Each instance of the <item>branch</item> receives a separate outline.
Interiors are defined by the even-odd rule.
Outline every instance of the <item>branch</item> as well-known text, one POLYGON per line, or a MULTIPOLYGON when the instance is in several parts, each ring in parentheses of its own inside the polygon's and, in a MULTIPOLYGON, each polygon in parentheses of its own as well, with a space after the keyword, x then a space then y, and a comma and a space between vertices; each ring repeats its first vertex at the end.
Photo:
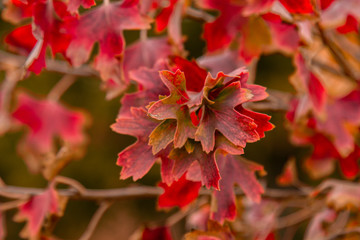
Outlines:
POLYGON ((335 240, 340 238, 344 238, 346 236, 351 234, 352 235, 360 235, 360 227, 355 227, 357 228, 354 228, 340 232, 332 235, 325 239, 326 240, 335 240))
MULTIPOLYGON (((76 68, 71 67, 67 62, 63 61, 55 60, 50 59, 52 60, 47 59, 46 62, 46 70, 66 74, 78 76, 80 77, 99 76, 99 74, 89 66, 86 65, 76 68)), ((13 54, 0 50, 0 63, 4 65, 9 65, 13 67, 22 68, 24 65, 26 61, 26 57, 13 54)))
POLYGON ((97 226, 105 212, 106 212, 111 205, 113 203, 109 202, 105 201, 106 202, 102 202, 97 210, 90 221, 90 222, 87 228, 83 234, 79 239, 80 240, 89 240, 93 234, 97 226))
POLYGON ((253 110, 260 111, 268 110, 277 111, 286 111, 289 109, 291 98, 292 100, 293 95, 290 93, 272 89, 268 89, 267 91, 269 94, 268 98, 263 101, 259 102, 250 102, 245 104, 245 105, 253 110))
MULTIPOLYGON (((73 188, 65 189, 57 189, 59 195, 62 196, 77 200, 90 200, 95 201, 116 200, 131 199, 136 198, 157 197, 163 193, 163 189, 159 187, 145 186, 137 186, 133 187, 130 187, 114 189, 87 189, 80 192, 73 188)), ((40 188, 33 188, 13 186, 7 186, 3 187, 0 187, 0 195, 9 198, 25 198, 43 193, 44 189, 40 188)), ((307 194, 299 190, 277 189, 267 189, 263 196, 266 198, 281 199, 301 197, 307 197, 307 194)), ((211 195, 212 191, 205 189, 200 190, 200 195, 211 195)), ((244 196, 244 193, 238 188, 234 192, 239 196, 244 196)))
POLYGON ((343 70, 344 74, 351 80, 358 83, 357 79, 350 66, 347 62, 340 49, 336 46, 334 42, 332 42, 330 38, 327 34, 318 23, 316 25, 320 35, 322 41, 324 45, 328 47, 334 58, 339 65, 343 70))

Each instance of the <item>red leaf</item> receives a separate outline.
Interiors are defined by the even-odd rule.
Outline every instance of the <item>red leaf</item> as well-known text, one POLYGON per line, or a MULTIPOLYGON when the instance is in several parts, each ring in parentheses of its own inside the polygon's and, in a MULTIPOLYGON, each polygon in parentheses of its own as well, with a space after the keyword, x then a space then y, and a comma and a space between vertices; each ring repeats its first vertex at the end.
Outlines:
POLYGON ((29 133, 27 134, 26 141, 34 150, 40 153, 45 153, 51 150, 54 144, 54 138, 59 137, 66 142, 76 145, 82 143, 84 139, 84 135, 82 130, 86 119, 82 113, 68 110, 61 105, 59 103, 47 100, 37 100, 25 94, 19 94, 19 104, 17 108, 13 113, 13 117, 21 123, 29 128, 29 133))
POLYGON ((359 23, 355 17, 351 15, 348 15, 346 20, 345 24, 336 28, 336 29, 339 33, 346 34, 352 32, 359 33, 359 23))
POLYGON ((273 50, 271 48, 274 48, 274 50, 280 50, 288 54, 293 54, 297 49, 299 47, 300 41, 299 35, 295 25, 282 22, 280 16, 272 13, 268 13, 261 16, 266 22, 269 26, 272 37, 272 44, 269 50, 273 50))
POLYGON ((166 147, 173 139, 175 148, 179 148, 183 146, 188 138, 194 138, 196 129, 191 120, 189 110, 187 106, 181 106, 181 103, 186 102, 189 98, 186 90, 184 73, 177 69, 176 73, 172 73, 168 71, 164 71, 160 72, 160 76, 163 82, 168 88, 170 92, 169 96, 156 102, 157 103, 152 104, 148 111, 151 117, 159 120, 170 119, 176 119, 176 124, 174 120, 170 122, 166 120, 154 130, 151 135, 149 144, 153 145, 153 150, 154 154, 166 147), (171 129, 172 132, 165 131, 170 125, 171 122, 171 129), (162 131, 168 138, 163 138, 165 135, 161 135, 162 131), (165 128, 163 127, 167 124, 165 128))
POLYGON ((181 149, 173 149, 170 153, 169 158, 174 160, 174 164, 172 172, 175 180, 179 179, 197 160, 200 170, 196 172, 196 176, 197 175, 201 173, 201 177, 200 178, 188 175, 187 178, 188 179, 199 181, 208 188, 213 187, 216 189, 219 189, 219 182, 220 178, 219 171, 217 165, 215 161, 214 153, 212 152, 207 154, 203 152, 201 148, 198 143, 194 143, 195 145, 193 152, 189 153, 183 148, 181 149))
POLYGON ((76 13, 78 10, 81 4, 84 8, 89 8, 97 4, 96 3, 94 0, 70 0, 68 4, 68 11, 72 13, 76 13))
POLYGON ((210 23, 206 23, 204 27, 204 34, 203 36, 206 41, 207 45, 207 50, 211 52, 228 47, 232 41, 235 37, 242 24, 245 22, 245 18, 240 15, 242 7, 235 5, 231 4, 231 1, 227 0, 223 1, 207 0, 205 5, 206 8, 216 9, 221 12, 219 17, 215 21, 210 23))
POLYGON ((282 186, 288 186, 296 184, 298 181, 297 173, 296 168, 296 163, 294 158, 288 160, 285 165, 283 169, 283 171, 280 176, 277 177, 277 183, 282 186))
POLYGON ((177 0, 170 0, 169 2, 169 6, 162 9, 156 18, 156 31, 160 32, 162 31, 168 26, 169 20, 173 12, 175 4, 179 1, 177 0))
POLYGON ((136 70, 130 72, 130 78, 136 82, 139 86, 139 91, 134 93, 127 94, 121 99, 122 106, 120 111, 119 116, 131 115, 130 111, 131 107, 140 107, 145 108, 150 102, 157 101, 160 95, 164 96, 169 94, 169 90, 163 83, 159 75, 159 71, 163 70, 168 68, 164 61, 160 61, 156 63, 153 69, 142 67, 136 70))
POLYGON ((120 66, 118 58, 123 52, 124 43, 123 38, 123 30, 130 29, 144 29, 149 28, 149 20, 141 16, 136 1, 129 0, 119 3, 104 4, 99 7, 89 11, 80 17, 79 21, 73 23, 71 30, 72 39, 66 53, 74 66, 79 66, 88 60, 92 49, 95 42, 99 42, 100 48, 99 53, 95 59, 95 67, 100 73, 102 79, 107 80, 111 79, 118 82, 121 81, 120 66))
MULTIPOLYGON (((126 48, 124 54, 124 62, 123 67, 126 81, 129 81, 129 72, 135 70, 139 69, 141 67, 153 68, 155 64, 160 60, 166 59, 171 53, 171 47, 167 42, 167 38, 160 37, 162 38, 148 38, 145 40, 140 40, 126 48)), ((160 70, 164 70, 167 68, 159 69, 160 70)))
POLYGON ((334 1, 335 0, 321 0, 320 3, 321 9, 324 10, 330 6, 334 1))
POLYGON ((265 192, 255 177, 255 171, 263 172, 263 167, 253 162, 248 161, 238 156, 230 155, 231 154, 225 155, 218 153, 216 157, 220 172, 222 178, 219 183, 220 191, 214 191, 213 195, 216 199, 217 206, 215 211, 211 213, 211 218, 222 223, 225 219, 234 220, 236 216, 235 194, 233 188, 234 184, 238 184, 248 198, 257 203, 261 201, 261 194, 265 192))
POLYGON ((306 14, 313 13, 313 8, 311 2, 311 0, 280 0, 280 1, 289 12, 291 13, 306 14))
MULTIPOLYGON (((302 104, 306 107, 312 108, 315 114, 321 114, 324 110, 325 106, 327 102, 327 95, 326 91, 324 87, 318 78, 311 72, 310 72, 305 64, 305 61, 301 54, 297 54, 294 59, 295 65, 297 70, 295 74, 291 78, 291 82, 298 91, 307 95, 302 101, 307 101, 302 104)), ((297 118, 306 114, 306 110, 299 108, 295 114, 297 118)))
POLYGON ((178 206, 178 207, 182 208, 186 206, 192 202, 198 197, 199 191, 201 187, 201 182, 195 182, 187 180, 184 174, 178 181, 174 181, 169 187, 166 183, 159 183, 158 185, 164 189, 164 193, 159 197, 158 204, 159 208, 166 208, 178 206))
POLYGON ((157 157, 152 154, 151 148, 148 144, 148 137, 152 130, 157 126, 159 122, 155 120, 148 117, 146 111, 141 108, 131 108, 131 116, 121 116, 117 118, 115 123, 111 126, 112 130, 118 133, 123 134, 132 135, 138 137, 136 142, 119 153, 118 157, 117 164, 118 165, 123 167, 121 173, 121 179, 125 179, 132 176, 134 180, 141 178, 148 172, 154 163, 157 157))
POLYGON ((170 229, 167 227, 158 227, 154 228, 145 228, 142 234, 142 236, 141 240, 170 240, 174 239, 171 236, 170 229))
POLYGON ((58 197, 56 192, 52 184, 46 191, 41 194, 31 197, 29 201, 19 207, 19 212, 17 218, 25 218, 28 222, 26 226, 30 238, 37 236, 46 217, 51 214, 55 214, 58 213, 58 197))
POLYGON ((173 57, 172 60, 175 65, 174 70, 175 71, 179 69, 180 70, 184 73, 186 81, 186 89, 189 91, 200 92, 202 89, 204 85, 205 80, 207 76, 207 72, 202 68, 198 66, 195 60, 191 61, 189 61, 180 57, 173 57))
POLYGON ((198 128, 195 134, 195 140, 200 141, 205 152, 209 152, 214 149, 215 141, 215 130, 219 131, 234 144, 238 146, 245 147, 247 142, 255 142, 260 138, 256 130, 256 125, 251 118, 236 111, 234 108, 239 105, 247 101, 251 98, 251 94, 249 90, 242 88, 240 82, 234 82, 224 87, 223 87, 217 95, 213 97, 213 103, 203 107, 203 114, 198 128))
POLYGON ((354 150, 354 136, 358 131, 358 127, 360 123, 360 110, 358 104, 360 101, 360 90, 356 89, 344 97, 335 100, 330 103, 326 106, 326 120, 319 119, 316 121, 318 129, 323 133, 329 136, 333 137, 333 142, 336 148, 343 158, 347 156, 354 150))
POLYGON ((5 37, 5 42, 22 54, 26 55, 29 54, 35 45, 37 40, 35 38, 32 33, 32 26, 30 25, 26 25, 19 27, 14 30, 5 37))
POLYGON ((221 71, 227 74, 238 68, 243 67, 245 64, 243 60, 239 58, 237 52, 228 50, 226 50, 219 54, 206 55, 199 58, 197 60, 202 67, 206 67, 212 75, 216 75, 217 73, 221 71))

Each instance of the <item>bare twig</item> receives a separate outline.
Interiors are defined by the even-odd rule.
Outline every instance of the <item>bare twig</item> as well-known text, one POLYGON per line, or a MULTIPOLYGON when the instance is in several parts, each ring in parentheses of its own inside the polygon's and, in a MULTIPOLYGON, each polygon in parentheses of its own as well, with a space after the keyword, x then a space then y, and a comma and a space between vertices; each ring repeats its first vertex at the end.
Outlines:
POLYGON ((354 228, 346 230, 343 231, 332 235, 326 238, 325 240, 335 240, 341 238, 341 239, 346 236, 349 235, 356 235, 354 234, 360 235, 360 227, 356 227, 358 228, 354 228))
POLYGON ((58 101, 60 98, 70 86, 74 83, 76 79, 74 75, 65 75, 58 81, 56 85, 52 88, 47 97, 48 99, 54 101, 58 101))
POLYGON ((326 32, 322 28, 320 25, 321 24, 316 24, 318 30, 323 43, 324 43, 324 45, 328 47, 334 58, 339 65, 343 70, 345 75, 351 80, 357 82, 357 79, 355 75, 350 67, 341 51, 338 47, 328 36, 326 32))
MULTIPOLYGON (((71 199, 100 201, 107 200, 117 200, 138 198, 153 197, 157 197, 163 193, 163 189, 158 187, 144 186, 136 186, 134 187, 130 187, 114 189, 87 189, 84 191, 80 192, 73 188, 67 189, 59 189, 57 193, 61 196, 67 197, 71 199)), ((11 186, 0 187, 0 195, 9 198, 26 198, 30 196, 37 195, 43 193, 44 189, 40 188, 32 188, 11 186)), ((264 198, 283 199, 288 198, 305 197, 309 196, 303 192, 298 190, 280 189, 267 189, 263 195, 264 198)), ((212 191, 205 189, 201 189, 200 195, 210 195, 212 191)), ((235 189, 235 193, 239 196, 243 196, 245 194, 239 189, 235 189)))
POLYGON ((296 212, 280 218, 278 219, 276 227, 278 229, 286 228, 290 226, 292 226, 301 222, 309 218, 323 208, 320 207, 324 205, 324 201, 317 201, 311 205, 296 212))
POLYGON ((211 22, 215 20, 217 18, 213 16, 204 11, 199 10, 191 7, 189 7, 186 9, 186 13, 189 17, 193 17, 191 18, 202 20, 206 22, 211 22))
POLYGON ((263 101, 259 102, 252 102, 246 103, 246 106, 254 110, 261 111, 267 110, 280 111, 287 111, 290 106, 290 102, 293 96, 291 93, 284 92, 276 90, 270 89, 266 90, 269 94, 268 98, 263 101))
POLYGON ((79 239, 80 240, 88 240, 93 234, 99 222, 104 214, 107 210, 112 204, 112 202, 105 201, 103 202, 102 202, 97 210, 93 216, 87 228, 83 234, 79 239))
MULTIPOLYGON (((99 74, 89 66, 86 65, 76 68, 71 67, 67 62, 63 61, 55 60, 51 60, 47 59, 46 62, 47 67, 46 68, 47 71, 59 72, 60 73, 78 76, 80 77, 99 76, 99 74)), ((20 68, 25 65, 24 64, 27 59, 23 56, 21 56, 13 54, 3 51, 0 50, 0 64, 3 65, 20 68)))
POLYGON ((71 178, 69 178, 62 176, 56 176, 54 180, 56 183, 60 183, 65 184, 71 187, 72 187, 78 191, 78 193, 83 194, 85 194, 87 190, 81 183, 71 178))
POLYGON ((16 200, 3 203, 0 204, 0 212, 7 211, 18 207, 22 204, 26 202, 26 200, 24 199, 18 199, 20 200, 16 200))

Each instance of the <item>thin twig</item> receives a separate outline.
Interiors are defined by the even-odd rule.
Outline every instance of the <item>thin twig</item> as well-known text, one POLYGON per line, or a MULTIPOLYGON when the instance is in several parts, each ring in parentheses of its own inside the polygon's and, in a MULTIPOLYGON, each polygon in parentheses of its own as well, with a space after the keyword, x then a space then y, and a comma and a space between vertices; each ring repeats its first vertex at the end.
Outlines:
POLYGON ((217 18, 209 14, 204 11, 203 11, 197 9, 191 8, 193 7, 189 7, 186 9, 186 13, 189 17, 193 17, 191 18, 202 20, 206 22, 212 22, 217 18))
POLYGON ((59 100, 60 98, 66 91, 75 81, 76 79, 74 75, 64 75, 51 90, 47 96, 48 100, 55 101, 55 102, 59 100))
POLYGON ((360 227, 356 227, 358 228, 354 228, 343 231, 332 235, 324 239, 327 240, 335 240, 341 238, 341 239, 346 236, 352 234, 350 235, 356 234, 360 235, 360 227))
POLYGON ((357 79, 350 66, 345 59, 345 58, 341 52, 341 51, 330 39, 327 35, 327 34, 318 23, 316 25, 323 43, 324 45, 328 47, 334 58, 339 65, 343 70, 345 75, 351 80, 355 82, 357 82, 357 79))
POLYGON ((87 228, 83 234, 79 239, 80 240, 88 240, 93 234, 99 222, 104 214, 112 204, 112 202, 111 202, 106 201, 102 202, 97 210, 90 221, 89 226, 88 224, 87 228))
POLYGON ((312 205, 308 207, 302 209, 286 216, 279 218, 277 222, 276 227, 278 229, 286 228, 290 226, 292 226, 301 222, 309 218, 319 211, 324 204, 324 202, 322 201, 317 201, 312 205))
POLYGON ((74 179, 62 176, 56 176, 54 180, 56 184, 57 183, 60 183, 65 184, 71 187, 72 187, 77 190, 80 195, 85 194, 87 190, 82 184, 74 179))
POLYGON ((2 212, 7 211, 12 209, 17 208, 22 204, 26 202, 26 200, 24 199, 20 199, 18 200, 17 200, 6 202, 0 204, 0 212, 2 212))
MULTIPOLYGON (((86 65, 76 68, 71 67, 68 63, 64 61, 47 59, 46 62, 46 70, 49 71, 78 76, 80 77, 99 76, 99 74, 93 69, 90 66, 86 65)), ((17 68, 21 68, 24 64, 26 60, 26 57, 14 54, 0 50, 0 65, 3 65, 8 66, 12 68, 16 67, 17 68)))
MULTIPOLYGON (((163 189, 159 187, 145 186, 137 186, 133 187, 130 187, 114 189, 86 189, 86 191, 80 192, 73 188, 67 189, 61 189, 57 190, 59 195, 70 198, 70 199, 85 200, 101 201, 106 200, 117 200, 138 198, 153 197, 157 197, 163 193, 163 189)), ((45 189, 39 188, 33 188, 12 186, 0 187, 0 195, 9 198, 25 198, 43 193, 45 189)), ((303 192, 298 190, 280 189, 267 189, 263 195, 264 198, 283 199, 289 198, 304 197, 309 196, 303 192)), ((212 191, 205 189, 201 189, 200 195, 211 195, 212 191)), ((238 187, 235 191, 236 195, 240 196, 244 196, 244 194, 238 187)))

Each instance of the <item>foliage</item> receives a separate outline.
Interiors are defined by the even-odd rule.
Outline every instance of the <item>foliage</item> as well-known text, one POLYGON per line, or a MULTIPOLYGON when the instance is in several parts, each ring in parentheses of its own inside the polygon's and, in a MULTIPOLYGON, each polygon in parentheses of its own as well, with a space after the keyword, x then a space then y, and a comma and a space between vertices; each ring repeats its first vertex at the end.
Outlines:
POLYGON ((103 215, 114 201, 127 198, 158 197, 158 211, 167 210, 177 207, 177 212, 162 222, 139 228, 130 239, 176 239, 180 237, 189 240, 248 239, 291 239, 299 235, 300 223, 306 221, 305 239, 333 239, 360 235, 358 224, 360 192, 358 161, 360 157, 359 133, 360 125, 360 42, 359 38, 360 0, 122 0, 118 1, 70 0, 3 0, 2 19, 14 25, 12 31, 6 34, 0 52, 0 70, 4 73, 0 91, 0 133, 6 137, 5 133, 26 130, 18 144, 19 153, 32 173, 41 174, 48 183, 47 189, 19 188, 0 182, 0 239, 6 239, 5 212, 12 209, 19 209, 14 220, 27 222, 20 236, 29 239, 58 239, 54 233, 58 219, 63 215, 69 200, 76 199, 98 201, 99 207, 80 240, 90 239, 103 215), (74 179, 61 176, 63 169, 74 160, 84 156, 89 139, 86 133, 91 118, 100 118, 63 104, 60 99, 77 78, 91 76, 100 80, 107 100, 120 99, 118 114, 110 128, 116 133, 136 137, 136 142, 119 151, 116 164, 121 167, 120 181, 130 178, 135 181, 143 178, 154 165, 160 164, 159 187, 140 186, 106 190, 89 190, 74 179), (277 179, 279 189, 268 188, 266 181, 258 180, 267 174, 263 166, 244 157, 247 145, 262 140, 270 130, 277 131, 269 120, 275 111, 286 112, 285 124, 293 145, 313 147, 305 160, 294 155, 285 166, 283 172, 277 179), (285 92, 269 89, 254 83, 258 61, 263 55, 280 53, 292 58, 295 69, 289 80, 295 91, 285 92), (39 97, 27 90, 20 90, 18 85, 32 75, 41 75, 47 71, 53 71, 64 75, 45 97, 39 97), (190 36, 184 34, 183 22, 189 18, 202 26, 201 38, 207 43, 204 52, 198 59, 191 58, 186 44, 190 36), (188 227, 180 235, 172 233, 171 228, 184 218, 188 227), (131 44, 127 44, 126 33, 139 32, 139 38, 131 44), (318 181, 310 185, 303 173, 318 181), (296 168, 303 162, 303 171, 296 168))

